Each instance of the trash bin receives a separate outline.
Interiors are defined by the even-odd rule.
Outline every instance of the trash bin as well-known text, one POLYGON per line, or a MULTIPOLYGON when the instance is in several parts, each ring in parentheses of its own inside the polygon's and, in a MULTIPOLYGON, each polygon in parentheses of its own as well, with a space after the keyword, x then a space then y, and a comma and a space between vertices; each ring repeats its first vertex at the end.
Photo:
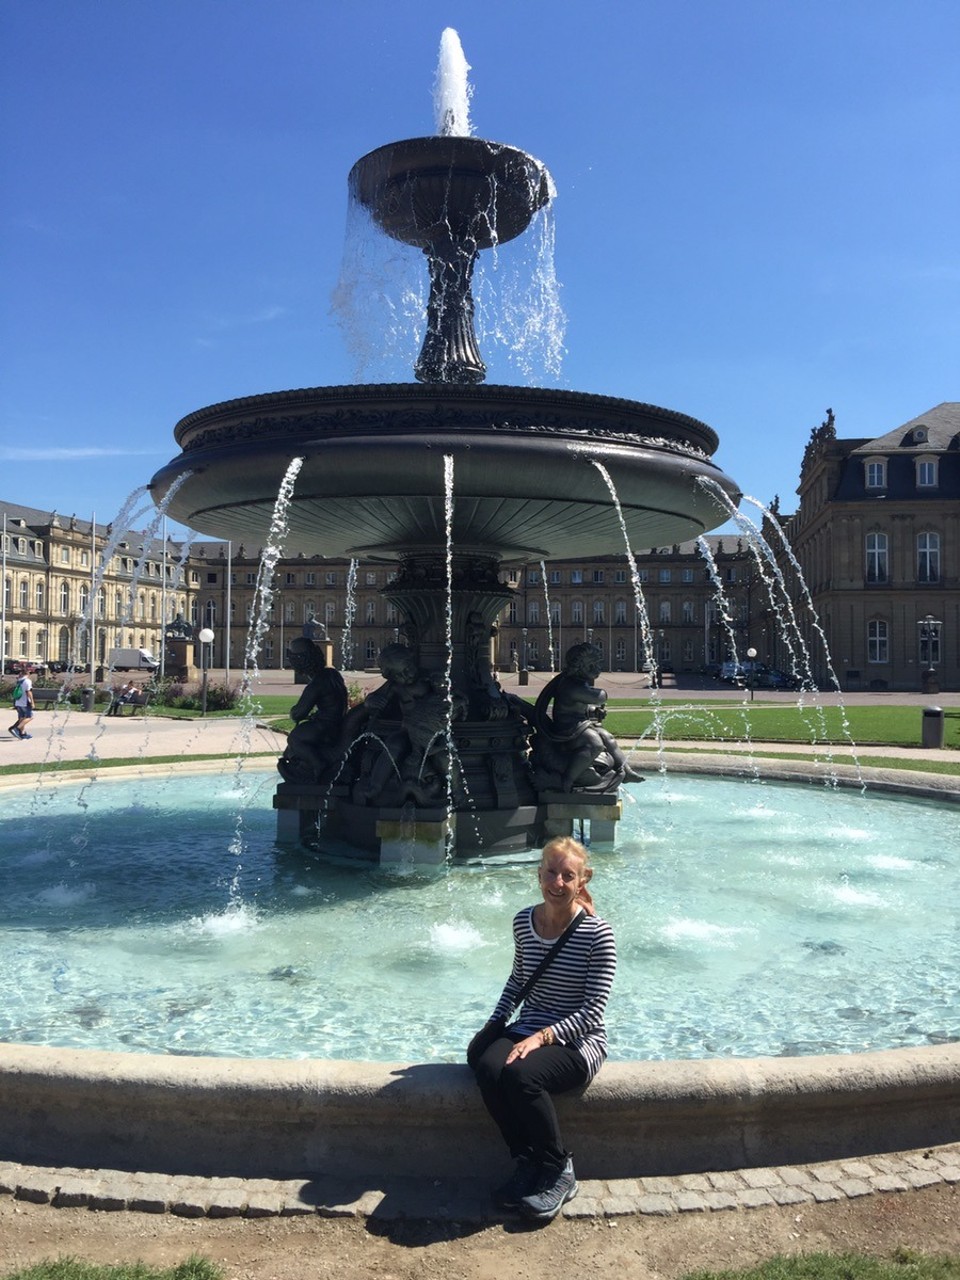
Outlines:
POLYGON ((922 716, 922 724, 921 747, 927 749, 942 749, 944 744, 944 714, 942 709, 938 707, 928 707, 923 709, 922 716))
POLYGON ((83 688, 81 700, 81 709, 85 712, 92 712, 94 708, 96 690, 92 687, 83 688))

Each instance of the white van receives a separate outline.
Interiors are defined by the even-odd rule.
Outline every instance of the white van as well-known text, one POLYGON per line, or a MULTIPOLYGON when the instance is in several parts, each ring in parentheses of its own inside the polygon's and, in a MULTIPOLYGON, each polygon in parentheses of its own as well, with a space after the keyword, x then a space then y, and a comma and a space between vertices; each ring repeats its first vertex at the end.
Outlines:
POLYGON ((157 671, 159 663, 148 650, 140 648, 113 648, 109 651, 108 664, 111 669, 119 672, 135 670, 157 671))

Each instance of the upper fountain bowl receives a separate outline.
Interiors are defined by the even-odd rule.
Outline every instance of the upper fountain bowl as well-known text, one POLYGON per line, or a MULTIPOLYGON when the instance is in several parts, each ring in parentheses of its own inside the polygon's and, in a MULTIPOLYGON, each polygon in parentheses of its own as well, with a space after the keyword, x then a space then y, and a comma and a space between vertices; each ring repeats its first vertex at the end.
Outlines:
POLYGON ((518 148, 470 136, 435 136, 401 140, 378 148, 358 160, 349 174, 350 193, 372 216, 381 230, 401 242, 427 250, 445 242, 470 242, 473 249, 486 249, 521 235, 537 211, 548 203, 553 193, 553 183, 543 163, 518 148))

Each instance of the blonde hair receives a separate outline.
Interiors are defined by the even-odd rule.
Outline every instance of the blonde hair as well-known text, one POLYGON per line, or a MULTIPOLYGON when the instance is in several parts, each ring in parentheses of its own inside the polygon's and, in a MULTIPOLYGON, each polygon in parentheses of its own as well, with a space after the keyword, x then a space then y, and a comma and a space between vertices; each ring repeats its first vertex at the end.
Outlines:
POLYGON ((549 855, 555 853, 565 856, 571 856, 580 860, 584 869, 590 868, 589 852, 585 846, 571 836, 557 836, 548 841, 542 850, 540 862, 543 866, 549 855))

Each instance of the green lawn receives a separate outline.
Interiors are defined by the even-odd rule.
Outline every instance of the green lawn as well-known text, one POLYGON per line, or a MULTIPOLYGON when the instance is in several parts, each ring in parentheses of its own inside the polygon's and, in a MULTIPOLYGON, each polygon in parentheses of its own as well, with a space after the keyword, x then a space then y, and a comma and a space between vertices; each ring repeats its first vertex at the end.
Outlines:
MULTIPOLYGON (((688 739, 730 741, 820 743, 845 743, 918 747, 921 741, 922 708, 905 706, 799 707, 793 704, 744 702, 732 706, 715 702, 661 703, 659 709, 613 710, 608 713, 604 726, 620 739, 660 736, 667 742, 688 739)), ((944 746, 960 750, 960 710, 944 714, 944 746)))

